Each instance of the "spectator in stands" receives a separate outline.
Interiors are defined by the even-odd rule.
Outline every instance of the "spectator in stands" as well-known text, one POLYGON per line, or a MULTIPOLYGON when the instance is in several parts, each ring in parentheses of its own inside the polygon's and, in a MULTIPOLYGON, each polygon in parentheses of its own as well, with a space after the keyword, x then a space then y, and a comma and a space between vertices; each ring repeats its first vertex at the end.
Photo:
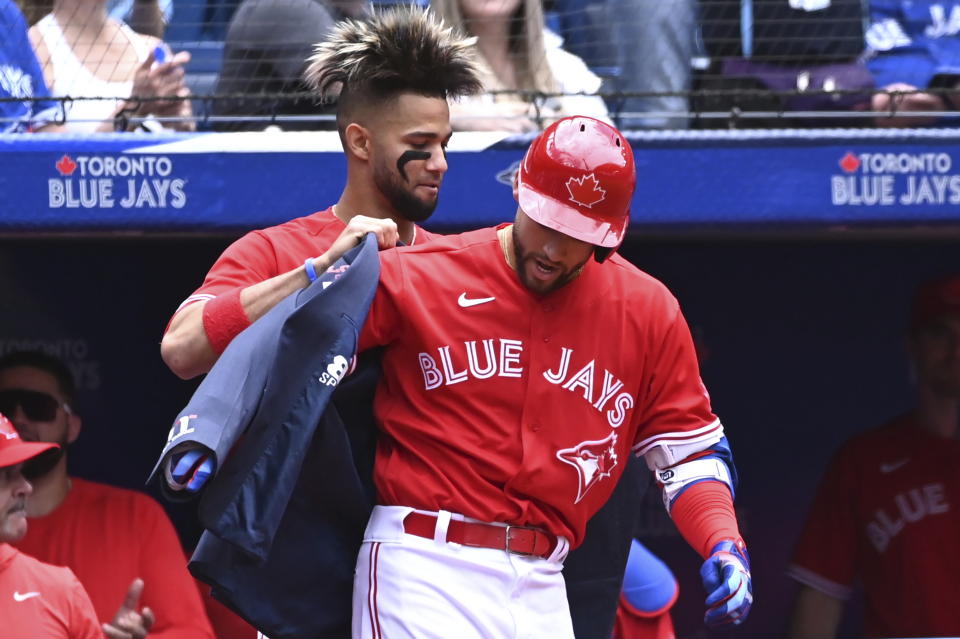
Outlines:
MULTIPOLYGON (((870 25, 866 33, 867 64, 875 79, 876 86, 885 89, 889 93, 875 93, 872 102, 873 111, 899 114, 920 111, 953 111, 960 107, 960 0, 918 0, 908 3, 897 0, 869 0, 870 25), (925 91, 928 89, 942 90, 942 93, 925 91), (901 95, 891 95, 896 91, 906 92, 901 95)), ((939 118, 935 116, 878 116, 874 119, 877 125, 887 127, 920 126, 935 123, 939 118)))
POLYGON ((686 94, 691 88, 693 59, 695 54, 696 0, 553 0, 553 11, 566 49, 582 58, 593 71, 603 78, 607 92, 650 93, 654 95, 625 97, 610 95, 606 101, 620 129, 662 128, 687 128, 690 105, 686 94))
POLYGON ((579 114, 610 122, 604 99, 594 94, 601 88, 601 79, 588 69, 582 60, 563 49, 560 37, 545 28, 541 0, 432 0, 431 5, 447 24, 460 28, 475 37, 485 93, 465 98, 451 104, 451 121, 455 130, 501 130, 513 132, 528 132, 537 130, 562 117, 579 114), (536 94, 567 94, 541 98, 536 94))
POLYGON ((698 123, 701 128, 739 126, 746 128, 866 124, 867 120, 846 118, 840 122, 819 117, 791 118, 791 112, 869 110, 873 79, 862 58, 864 34, 864 11, 862 0, 756 0, 747 3, 736 0, 700 0, 700 29, 710 65, 698 78, 696 89, 715 92, 696 96, 694 105, 695 111, 760 111, 774 114, 766 117, 740 117, 729 120, 715 119, 698 123))
MULTIPOLYGON (((328 120, 280 121, 274 124, 285 130, 336 129, 332 108, 320 105, 314 97, 308 95, 309 88, 302 78, 306 64, 315 44, 325 41, 333 26, 342 19, 363 16, 370 8, 367 0, 244 0, 232 18, 226 36, 223 65, 215 92, 219 95, 250 94, 242 98, 214 101, 213 114, 219 116, 315 115, 326 113, 328 120)), ((213 123, 215 130, 261 130, 270 125, 271 120, 247 120, 213 123)))
POLYGON ((100 639, 104 636, 89 598, 69 568, 47 565, 18 551, 9 544, 19 541, 27 532, 26 501, 33 488, 21 473, 24 463, 56 447, 56 444, 24 443, 8 419, 0 414, 0 615, 3 636, 12 638, 75 639, 100 639))
POLYGON ((108 15, 118 21, 125 22, 138 33, 162 39, 166 25, 170 22, 173 12, 173 0, 109 0, 107 7, 108 15))
POLYGON ((788 573, 802 584, 796 600, 790 634, 791 639, 827 639, 837 636, 845 602, 856 580, 862 583, 866 600, 862 637, 960 637, 960 609, 955 598, 960 587, 960 555, 956 550, 960 532, 960 379, 960 275, 931 281, 920 287, 913 305, 907 339, 908 354, 916 384, 916 405, 912 411, 848 441, 831 462, 819 489, 788 573))
POLYGON ((76 99, 67 107, 67 129, 72 132, 112 131, 130 117, 174 117, 178 121, 161 123, 149 118, 142 126, 148 130, 163 128, 191 131, 194 127, 188 89, 184 83, 184 66, 190 59, 189 53, 181 52, 174 55, 156 38, 141 35, 106 14, 106 0, 55 0, 53 10, 30 29, 30 36, 44 72, 44 77, 54 96, 68 96, 76 99), (160 54, 166 59, 158 60, 160 54))
POLYGON ((49 98, 49 93, 40 66, 27 35, 27 26, 23 16, 13 0, 0 0, 0 33, 4 34, 0 42, 0 98, 23 98, 24 102, 0 102, 0 133, 35 131, 49 132, 63 130, 56 122, 58 115, 58 105, 54 100, 36 98, 49 98))
POLYGON ((141 590, 143 604, 157 619, 150 636, 174 639, 209 639, 213 637, 196 584, 186 569, 186 560, 175 530, 160 506, 146 495, 68 476, 66 447, 80 435, 81 420, 73 408, 75 391, 72 373, 60 360, 40 352, 18 351, 0 357, 0 412, 8 415, 26 440, 57 443, 61 446, 44 454, 25 466, 24 473, 34 484, 34 492, 26 506, 32 532, 17 544, 20 550, 45 562, 69 567, 83 584, 101 621, 115 619, 118 604, 126 599, 133 614, 148 613, 136 609, 141 590))

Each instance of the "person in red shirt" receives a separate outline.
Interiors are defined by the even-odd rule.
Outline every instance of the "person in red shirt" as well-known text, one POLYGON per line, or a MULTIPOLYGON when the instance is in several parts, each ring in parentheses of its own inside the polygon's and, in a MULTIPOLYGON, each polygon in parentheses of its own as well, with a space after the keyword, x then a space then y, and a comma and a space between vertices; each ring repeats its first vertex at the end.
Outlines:
POLYGON ((207 372, 232 338, 290 294, 306 286, 369 231, 377 235, 381 248, 393 247, 399 240, 408 245, 419 245, 434 236, 416 225, 429 217, 437 205, 439 189, 447 169, 446 148, 452 134, 447 99, 478 92, 482 86, 470 54, 471 41, 444 27, 429 12, 401 7, 373 15, 368 21, 344 20, 319 47, 308 68, 308 81, 324 97, 338 88, 337 125, 347 162, 347 180, 339 200, 328 209, 272 227, 249 233, 227 248, 210 270, 202 285, 180 305, 169 323, 161 343, 161 356, 172 371, 184 379, 207 372))
POLYGON ((120 616, 136 626, 143 617, 152 622, 151 637, 178 639, 212 639, 213 635, 195 582, 186 570, 186 560, 175 530, 160 505, 145 494, 84 480, 68 475, 66 447, 80 435, 81 420, 72 407, 76 393, 70 369, 59 360, 42 352, 21 351, 9 353, 0 358, 0 411, 9 416, 25 440, 60 444, 57 448, 41 455, 24 466, 24 472, 34 485, 33 496, 26 502, 31 533, 15 543, 19 550, 46 563, 69 567, 85 588, 101 621, 112 624, 120 616))
POLYGON ((678 303, 665 286, 614 253, 625 234, 636 176, 630 143, 615 128, 590 117, 571 117, 549 126, 530 146, 521 164, 515 189, 519 204, 515 222, 381 253, 381 279, 360 337, 360 350, 383 346, 382 375, 373 406, 380 434, 374 473, 378 503, 369 521, 358 559, 354 588, 353 637, 573 637, 561 569, 567 552, 583 543, 587 520, 607 501, 630 455, 641 456, 655 473, 671 516, 686 540, 705 560, 701 573, 708 595, 705 622, 712 627, 742 624, 752 603, 749 562, 733 508, 734 469, 730 449, 701 380, 691 337, 678 303))
POLYGON ((102 630, 88 596, 70 569, 47 565, 20 552, 9 544, 20 541, 27 531, 26 501, 33 489, 22 473, 23 464, 47 451, 57 448, 56 444, 23 442, 9 420, 0 414, 0 621, 0 633, 6 639, 102 639, 106 628, 102 630))
POLYGON ((795 602, 789 636, 793 639, 835 638, 846 602, 857 579, 862 583, 865 602, 862 636, 873 638, 960 636, 960 610, 955 599, 960 589, 960 553, 956 552, 960 531, 960 383, 960 274, 928 281, 919 287, 913 304, 907 338, 908 352, 916 383, 916 407, 910 412, 847 441, 835 455, 822 479, 787 573, 801 583, 795 602))

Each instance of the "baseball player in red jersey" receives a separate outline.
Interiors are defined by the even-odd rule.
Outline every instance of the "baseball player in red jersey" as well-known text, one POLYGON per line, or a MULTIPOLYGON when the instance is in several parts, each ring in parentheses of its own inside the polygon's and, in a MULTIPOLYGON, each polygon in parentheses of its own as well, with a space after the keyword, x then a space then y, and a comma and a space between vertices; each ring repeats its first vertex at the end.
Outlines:
POLYGON ((624 238, 635 181, 634 159, 628 142, 615 128, 589 117, 572 117, 552 125, 532 143, 521 165, 516 186, 519 205, 515 222, 383 253, 380 285, 360 337, 360 350, 383 345, 383 374, 373 407, 381 431, 374 475, 378 497, 358 560, 354 590, 354 637, 551 637, 573 637, 561 569, 567 552, 582 543, 587 520, 604 504, 623 470, 628 455, 641 455, 656 474, 673 520, 689 543, 706 559, 701 572, 708 593, 706 621, 711 627, 742 623, 752 602, 749 563, 733 509, 734 469, 730 450, 700 377, 690 333, 674 296, 659 282, 613 253, 624 238))
POLYGON ((482 86, 469 53, 470 41, 447 29, 427 12, 400 7, 376 14, 366 21, 344 20, 318 49, 308 68, 308 78, 324 97, 338 87, 337 124, 347 161, 347 182, 339 200, 330 208, 274 227, 251 232, 230 246, 213 266, 201 286, 181 304, 170 321, 160 346, 163 359, 176 374, 186 379, 208 371, 230 340, 292 292, 303 288, 369 231, 377 234, 381 248, 393 247, 399 241, 418 246, 433 235, 416 225, 429 217, 437 205, 439 188, 447 168, 445 149, 452 133, 447 98, 478 92, 482 86))
POLYGON ((865 600, 863 631, 865 637, 903 637, 960 636, 960 609, 956 601, 960 586, 960 554, 956 551, 960 532, 960 396, 960 275, 931 281, 919 288, 913 307, 907 345, 917 384, 916 409, 848 441, 838 452, 824 475, 788 573, 802 584, 796 601, 790 635, 793 639, 836 637, 845 602, 856 579, 862 581, 865 600))

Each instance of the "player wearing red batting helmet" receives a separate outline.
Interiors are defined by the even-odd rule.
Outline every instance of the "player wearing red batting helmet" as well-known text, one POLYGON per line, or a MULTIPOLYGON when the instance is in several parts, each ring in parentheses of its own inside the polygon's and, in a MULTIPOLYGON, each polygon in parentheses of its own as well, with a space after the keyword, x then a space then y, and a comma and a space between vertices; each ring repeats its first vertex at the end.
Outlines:
POLYGON ((378 503, 368 523, 355 574, 353 638, 402 636, 573 639, 561 568, 569 550, 584 542, 587 521, 609 500, 630 455, 639 456, 656 475, 668 511, 686 540, 706 559, 700 572, 708 593, 706 623, 712 627, 741 624, 753 603, 749 562, 733 508, 736 471, 722 425, 710 407, 688 328, 677 302, 664 285, 613 253, 624 239, 636 177, 632 151, 616 128, 586 117, 570 117, 551 125, 531 144, 515 182, 518 205, 515 222, 381 253, 381 279, 360 337, 359 350, 383 346, 383 373, 373 407, 381 431, 374 473, 378 503))
POLYGON ((516 177, 515 196, 519 204, 515 224, 501 233, 511 238, 514 248, 510 263, 515 266, 521 282, 530 289, 542 294, 563 286, 579 275, 591 255, 599 262, 605 261, 623 241, 630 216, 630 204, 635 187, 636 175, 632 150, 619 131, 604 122, 585 116, 564 118, 550 126, 534 140, 524 157, 516 177))
POLYGON ((599 248, 597 259, 602 262, 611 251, 601 249, 615 249, 623 240, 630 218, 630 204, 636 184, 636 172, 631 148, 616 129, 605 123, 589 117, 581 116, 561 120, 551 126, 533 142, 522 161, 518 175, 518 201, 524 213, 538 223, 599 248))

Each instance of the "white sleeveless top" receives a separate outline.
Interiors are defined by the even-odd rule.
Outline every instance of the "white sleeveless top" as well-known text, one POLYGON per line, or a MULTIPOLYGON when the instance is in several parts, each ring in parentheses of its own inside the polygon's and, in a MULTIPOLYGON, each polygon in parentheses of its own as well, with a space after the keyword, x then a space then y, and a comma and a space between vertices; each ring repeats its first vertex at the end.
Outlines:
MULTIPOLYGON (((69 45, 60 26, 52 14, 48 14, 35 24, 49 52, 54 81, 51 91, 52 97, 104 97, 109 99, 97 100, 79 100, 66 105, 67 120, 66 125, 69 131, 85 133, 94 132, 102 121, 112 116, 120 99, 129 97, 133 87, 133 80, 122 82, 110 82, 102 80, 89 71, 78 58, 69 45)), ((143 39, 132 31, 126 24, 120 23, 121 30, 133 47, 139 62, 143 62, 149 56, 149 48, 143 39)))

